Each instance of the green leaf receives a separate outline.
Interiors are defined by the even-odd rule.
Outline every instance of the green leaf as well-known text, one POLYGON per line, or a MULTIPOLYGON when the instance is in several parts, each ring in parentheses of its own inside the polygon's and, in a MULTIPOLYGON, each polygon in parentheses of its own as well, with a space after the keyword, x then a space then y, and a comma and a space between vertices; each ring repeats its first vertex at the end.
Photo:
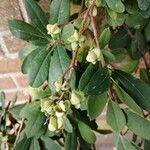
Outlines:
POLYGON ((110 84, 110 80, 109 73, 107 68, 103 68, 101 69, 96 66, 98 65, 89 65, 88 67, 81 77, 79 83, 79 88, 82 92, 83 91, 89 95, 99 95, 107 90, 110 84), (87 75, 88 73, 88 77, 87 75))
POLYGON ((148 131, 150 131, 150 121, 149 121, 138 115, 130 111, 125 111, 125 112, 127 116, 127 126, 132 132, 141 137, 145 139, 150 140, 150 135, 148 131))
POLYGON ((65 138, 65 147, 64 145, 65 149, 66 150, 76 150, 77 148, 77 137, 75 128, 73 128, 73 132, 71 133, 67 133, 67 134, 65 138))
POLYGON ((68 0, 53 0, 50 7, 50 23, 52 24, 59 23, 57 24, 62 24, 66 23, 69 19, 70 13, 70 1, 68 0))
POLYGON ((132 96, 128 95, 129 94, 125 92, 119 85, 115 84, 114 87, 117 95, 120 100, 130 108, 134 111, 140 114, 142 113, 140 108, 134 101, 131 97, 132 96))
POLYGON ((126 21, 125 22, 128 26, 133 28, 137 28, 141 26, 144 20, 143 16, 137 11, 138 12, 133 13, 135 14, 127 15, 126 17, 126 21))
POLYGON ((129 44, 130 38, 127 32, 125 32, 127 31, 123 29, 119 29, 118 32, 115 33, 112 37, 109 43, 109 47, 112 49, 124 48, 129 44))
POLYGON ((35 57, 41 50, 41 48, 37 48, 35 49, 24 58, 21 68, 21 70, 23 74, 27 74, 29 70, 32 65, 32 62, 35 57))
POLYGON ((105 0, 109 8, 119 13, 121 13, 125 11, 125 9, 124 5, 121 0, 112 0, 114 1, 110 0, 105 0))
POLYGON ((63 41, 67 44, 71 44, 70 43, 68 40, 69 37, 73 35, 75 30, 73 24, 68 24, 64 26, 62 30, 61 39, 63 41))
POLYGON ((80 133, 82 137, 87 143, 91 144, 95 143, 96 139, 96 137, 94 133, 88 125, 87 125, 83 122, 78 120, 78 126, 80 133))
POLYGON ((47 137, 42 136, 41 138, 42 142, 43 143, 46 150, 61 150, 60 144, 59 146, 54 140, 53 140, 47 137))
POLYGON ((118 137, 117 146, 116 145, 117 149, 118 150, 136 150, 136 149, 129 140, 121 136, 118 137))
POLYGON ((124 129, 124 128, 126 124, 126 120, 124 115, 122 111, 116 103, 111 101, 111 99, 108 104, 107 113, 107 115, 106 119, 107 117, 107 122, 112 128, 114 130, 117 132, 119 132, 124 129))
POLYGON ((18 142, 16 146, 14 149, 15 150, 29 150, 31 139, 29 139, 26 137, 24 137, 20 142, 19 140, 19 144, 18 142))
POLYGON ((9 28, 11 32, 15 37, 28 41, 34 41, 38 39, 41 40, 47 41, 47 40, 41 32, 38 32, 40 31, 31 25, 27 23, 20 20, 9 20, 8 22, 9 28))
POLYGON ((20 113, 20 117, 25 118, 30 118, 31 114, 32 114, 37 111, 40 110, 40 102, 38 101, 34 101, 34 102, 27 104, 23 107, 20 113))
POLYGON ((32 65, 30 66, 29 73, 29 82, 30 86, 34 87, 38 87, 40 86, 47 80, 49 71, 50 59, 51 55, 51 51, 43 49, 35 56, 35 57, 32 62, 32 65))
POLYGON ((147 42, 149 42, 150 40, 150 21, 145 28, 144 30, 144 34, 147 42))
POLYGON ((28 15, 30 19, 32 24, 42 32, 47 33, 46 26, 48 24, 48 20, 46 15, 40 7, 35 0, 25 0, 25 7, 28 15))
POLYGON ((43 127, 45 120, 46 119, 44 114, 39 110, 38 111, 34 111, 31 115, 30 113, 30 117, 26 120, 28 120, 26 123, 25 131, 27 138, 33 137, 36 136, 40 131, 42 127, 43 129, 43 127))
POLYGON ((131 55, 133 59, 139 59, 145 54, 146 50, 146 42, 144 38, 144 35, 138 30, 137 30, 134 36, 134 39, 132 40, 131 47, 131 55))
POLYGON ((21 120, 20 116, 17 114, 21 114, 20 113, 22 109, 25 105, 26 104, 20 104, 18 105, 17 105, 9 109, 9 114, 10 112, 12 116, 17 120, 21 120))
MULTIPOLYGON (((144 81, 145 83, 150 84, 149 78, 148 75, 148 70, 147 70, 143 68, 141 68, 140 71, 140 79, 144 81)), ((149 75, 150 77, 150 72, 149 75)))
POLYGON ((19 51, 19 59, 23 62, 26 57, 34 50, 37 49, 37 46, 33 45, 28 45, 26 46, 19 51))
MULTIPOLYGON (((53 51, 54 51, 52 56, 49 70, 49 77, 48 82, 49 86, 52 91, 55 91, 55 87, 54 85, 55 81, 56 81, 61 77, 62 77, 67 70, 69 66, 71 61, 65 50, 61 47, 61 46, 57 45, 53 47, 53 51)), ((75 80, 75 73, 73 73, 71 79, 71 87, 74 84, 75 80)))
POLYGON ((150 146, 150 140, 144 140, 144 150, 149 150, 150 146))
POLYGON ((150 5, 150 1, 148 0, 137 0, 139 8, 144 11, 147 10, 150 5))
POLYGON ((79 150, 91 150, 92 148, 91 149, 92 145, 88 143, 80 136, 79 138, 80 148, 79 150))
POLYGON ((148 111, 150 111, 150 105, 149 101, 150 95, 150 86, 149 86, 146 84, 141 80, 135 78, 131 75, 122 71, 115 71, 115 75, 114 73, 116 79, 119 80, 119 81, 125 89, 125 90, 133 99, 139 106, 148 111))
POLYGON ((145 11, 140 11, 140 13, 143 17, 147 19, 148 18, 150 17, 150 5, 149 8, 145 11))
POLYGON ((0 91, 0 107, 2 107, 2 109, 5 109, 5 93, 2 91, 0 91))
POLYGON ((89 116, 91 120, 96 119, 96 117, 98 117, 100 115, 104 108, 107 102, 107 94, 106 92, 104 93, 103 94, 94 96, 95 95, 89 96, 88 95, 87 102, 88 100, 87 104, 88 102, 87 106, 88 104, 88 109, 87 109, 89 116))
POLYGON ((103 49, 108 43, 109 42, 111 33, 109 28, 105 28, 101 34, 99 40, 100 48, 103 49))
POLYGON ((72 133, 73 129, 72 125, 67 117, 66 119, 65 117, 64 121, 65 125, 63 126, 65 126, 65 130, 70 133, 72 133))
POLYGON ((38 140, 36 139, 32 139, 29 150, 40 150, 40 145, 38 140))

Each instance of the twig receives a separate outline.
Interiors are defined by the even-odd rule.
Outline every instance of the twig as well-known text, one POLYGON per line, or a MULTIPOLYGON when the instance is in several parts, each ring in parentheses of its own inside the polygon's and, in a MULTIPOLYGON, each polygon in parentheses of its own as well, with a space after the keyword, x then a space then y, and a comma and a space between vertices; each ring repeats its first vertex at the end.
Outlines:
POLYGON ((21 122, 17 135, 14 145, 15 148, 17 144, 19 139, 22 128, 25 120, 24 117, 21 121, 21 122))
POLYGON ((94 38, 95 36, 95 42, 98 49, 99 47, 100 52, 100 56, 101 58, 100 59, 102 66, 105 66, 105 63, 103 55, 101 50, 100 49, 98 38, 98 36, 95 23, 94 19, 92 15, 93 8, 94 6, 90 9, 90 13, 89 13, 91 21, 91 26, 93 30, 94 38))

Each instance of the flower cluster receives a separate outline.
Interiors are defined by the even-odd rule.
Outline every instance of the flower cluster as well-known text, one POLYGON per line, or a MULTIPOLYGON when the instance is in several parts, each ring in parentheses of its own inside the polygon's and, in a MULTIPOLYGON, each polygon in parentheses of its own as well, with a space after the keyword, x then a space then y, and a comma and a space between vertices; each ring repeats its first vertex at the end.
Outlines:
POLYGON ((84 36, 79 34, 77 30, 75 30, 73 35, 68 38, 68 42, 72 43, 71 44, 71 46, 72 50, 76 50, 77 47, 80 46, 78 47, 83 47, 85 39, 85 37, 84 36))
POLYGON ((70 104, 69 100, 62 100, 60 101, 56 99, 52 99, 50 98, 48 99, 42 99, 41 102, 41 111, 45 113, 45 114, 49 119, 49 123, 48 128, 50 131, 54 131, 59 130, 64 128, 64 119, 66 115, 69 110, 70 106, 70 104))

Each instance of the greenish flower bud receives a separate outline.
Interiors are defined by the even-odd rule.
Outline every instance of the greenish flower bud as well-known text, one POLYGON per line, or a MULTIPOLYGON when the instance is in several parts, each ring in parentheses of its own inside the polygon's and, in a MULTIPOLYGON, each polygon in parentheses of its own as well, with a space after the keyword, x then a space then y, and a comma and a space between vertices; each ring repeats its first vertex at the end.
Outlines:
POLYGON ((48 32, 47 33, 53 37, 54 37, 61 32, 61 29, 59 28, 57 23, 53 25, 52 24, 48 24, 47 27, 46 27, 48 32))
POLYGON ((74 104, 76 108, 79 108, 81 103, 84 99, 84 93, 80 91, 72 91, 71 96, 71 97, 70 101, 73 106, 74 104))
POLYGON ((60 117, 56 119, 58 120, 57 121, 58 129, 63 129, 64 127, 64 119, 60 117))
POLYGON ((60 117, 64 116, 65 113, 64 112, 59 105, 56 105, 54 108, 55 115, 58 117, 60 117))
POLYGON ((56 90, 58 93, 61 89, 63 82, 63 78, 62 77, 58 79, 54 84, 55 88, 56 86, 56 90))
POLYGON ((79 35, 77 30, 75 30, 73 35, 70 37, 68 39, 69 42, 72 43, 79 41, 79 35))
POLYGON ((48 129, 53 132, 57 130, 57 117, 53 116, 51 117, 50 118, 48 126, 48 129))
POLYGON ((96 0, 96 5, 97 7, 101 7, 102 3, 102 1, 100 0, 96 0))
POLYGON ((74 43, 71 43, 71 47, 73 51, 77 49, 78 45, 76 42, 72 42, 74 43))
POLYGON ((94 6, 92 14, 94 17, 97 16, 97 7, 94 6))
POLYGON ((108 8, 107 11, 110 17, 114 20, 118 19, 117 18, 117 13, 114 11, 108 8))
POLYGON ((93 64, 94 64, 98 61, 100 60, 100 49, 99 48, 95 48, 89 51, 87 56, 86 59, 87 61, 92 63, 93 64))

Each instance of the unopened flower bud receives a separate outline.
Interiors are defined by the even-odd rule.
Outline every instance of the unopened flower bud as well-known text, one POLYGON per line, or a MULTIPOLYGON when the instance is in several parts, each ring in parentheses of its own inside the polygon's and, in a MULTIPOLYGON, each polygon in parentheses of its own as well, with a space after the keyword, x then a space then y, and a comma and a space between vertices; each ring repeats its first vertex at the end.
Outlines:
POLYGON ((54 108, 55 114, 57 117, 61 117, 64 116, 65 113, 64 112, 59 105, 56 105, 54 108))
POLYGON ((95 64, 97 60, 98 62, 100 59, 100 49, 99 48, 95 48, 91 50, 88 52, 88 54, 86 58, 87 61, 93 63, 91 64, 95 64))
POLYGON ((71 100, 70 101, 73 106, 74 104, 76 108, 79 108, 81 103, 84 99, 84 93, 80 91, 72 91, 71 98, 71 100))
POLYGON ((71 43, 77 42, 79 39, 79 35, 77 30, 75 30, 73 35, 68 38, 68 41, 71 43))
POLYGON ((92 14, 94 17, 97 16, 97 7, 94 6, 92 14))
POLYGON ((50 118, 48 126, 48 129, 53 132, 54 131, 58 130, 57 129, 57 117, 53 116, 51 117, 50 118))
POLYGON ((64 127, 64 119, 62 117, 58 117, 60 118, 57 118, 57 125, 58 129, 63 129, 64 127))
POLYGON ((63 78, 62 77, 58 79, 54 84, 56 88, 56 90, 58 93, 61 89, 63 82, 63 78))
POLYGON ((47 30, 48 32, 47 33, 53 37, 61 32, 61 29, 59 28, 57 23, 53 25, 52 24, 48 24, 47 26, 47 30))

